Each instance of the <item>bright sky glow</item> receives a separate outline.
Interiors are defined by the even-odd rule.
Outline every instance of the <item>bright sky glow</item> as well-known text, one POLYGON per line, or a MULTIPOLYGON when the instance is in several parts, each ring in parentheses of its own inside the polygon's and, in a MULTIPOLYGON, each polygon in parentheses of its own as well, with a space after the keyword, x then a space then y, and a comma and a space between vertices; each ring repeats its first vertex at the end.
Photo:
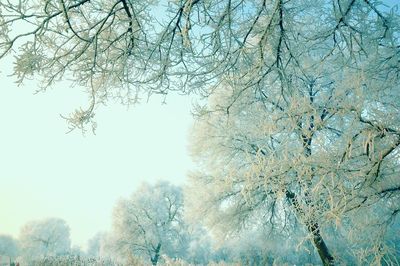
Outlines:
POLYGON ((116 103, 101 107, 96 114, 98 128, 95 136, 89 132, 84 136, 79 130, 66 134, 67 124, 59 115, 66 115, 87 102, 87 96, 82 88, 71 88, 67 82, 58 83, 53 90, 34 95, 36 84, 28 81, 21 87, 17 87, 14 79, 7 76, 11 71, 12 65, 1 63, 0 68, 0 115, 2 128, 0 132, 0 234, 9 234, 17 237, 21 226, 28 221, 50 217, 58 217, 66 220, 71 229, 72 244, 85 247, 87 240, 97 232, 110 229, 112 210, 118 198, 130 195, 142 181, 152 182, 163 179, 176 183, 182 183, 187 172, 192 166, 187 150, 188 130, 192 122, 190 111, 191 103, 189 97, 177 96, 169 96, 166 104, 162 105, 160 99, 156 97, 151 98, 150 102, 127 108, 116 103))

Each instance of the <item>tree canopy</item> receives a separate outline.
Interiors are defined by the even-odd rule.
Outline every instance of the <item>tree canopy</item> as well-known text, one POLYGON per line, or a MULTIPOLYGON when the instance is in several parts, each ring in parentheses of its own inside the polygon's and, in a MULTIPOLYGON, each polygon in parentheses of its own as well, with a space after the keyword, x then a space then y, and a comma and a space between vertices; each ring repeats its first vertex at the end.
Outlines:
MULTIPOLYGON (((200 116, 193 132, 193 152, 200 166, 200 172, 193 175, 193 191, 203 190, 201 199, 194 197, 197 207, 194 211, 201 217, 206 213, 211 213, 211 224, 222 222, 225 231, 227 223, 235 229, 250 221, 269 224, 272 231, 291 230, 295 217, 308 228, 310 235, 320 252, 327 252, 320 235, 321 225, 340 225, 353 222, 361 216, 370 220, 367 224, 380 224, 380 236, 384 242, 386 228, 400 210, 399 199, 400 185, 398 177, 400 167, 399 163, 400 131, 398 120, 399 98, 394 95, 385 96, 384 87, 389 86, 388 92, 393 88, 384 81, 385 85, 375 85, 376 80, 371 83, 351 74, 352 70, 344 69, 340 74, 351 75, 350 80, 322 75, 320 79, 299 80, 282 99, 282 87, 272 86, 258 92, 237 90, 235 86, 225 85, 224 93, 212 95, 209 106, 200 110, 200 116), (242 93, 238 100, 237 93, 242 93)), ((367 230, 366 234, 371 235, 373 230, 367 230)), ((366 230, 367 225, 361 227, 366 230)))
POLYGON ((161 255, 165 254, 172 258, 178 257, 182 257, 183 240, 185 229, 185 225, 183 221, 183 201, 181 188, 165 182, 160 182, 154 185, 144 184, 136 191, 132 195, 130 199, 119 201, 114 210, 114 216, 113 233, 115 240, 115 245, 118 251, 123 257, 128 258, 136 256, 145 258, 153 265, 157 265, 161 255))
POLYGON ((226 1, 204 0, 157 1, 153 0, 136 1, 124 0, 63 0, 59 1, 45 0, 9 0, 0 2, 0 59, 10 53, 15 55, 14 74, 20 83, 33 76, 41 76, 43 88, 47 88, 59 80, 66 77, 87 88, 91 100, 86 108, 77 109, 68 119, 71 128, 82 127, 93 119, 95 105, 115 98, 126 104, 136 103, 143 95, 155 93, 167 94, 170 90, 184 93, 195 91, 206 96, 218 88, 221 83, 234 77, 241 82, 234 85, 243 89, 264 86, 275 79, 282 79, 284 85, 291 81, 289 73, 294 69, 298 72, 306 65, 341 60, 350 66, 369 55, 371 46, 379 50, 377 64, 386 62, 393 73, 398 72, 397 60, 399 48, 398 34, 400 25, 397 13, 375 0, 315 0, 290 1, 276 0, 270 1, 230 0, 226 1))
POLYGON ((11 258, 15 258, 17 255, 19 251, 18 243, 17 242, 13 237, 6 235, 0 235, 0 257, 3 256, 7 256, 11 258))
POLYGON ((21 229, 20 234, 18 239, 21 251, 21 256, 25 263, 29 263, 37 259, 47 256, 51 256, 64 255, 69 253, 71 248, 70 231, 69 227, 64 220, 57 218, 50 218, 42 220, 34 221, 26 223, 21 229))
POLYGON ((389 252, 390 248, 382 248, 389 243, 387 231, 400 210, 399 199, 400 192, 399 173, 400 136, 399 37, 399 14, 383 12, 370 1, 333 1, 330 6, 324 1, 314 6, 295 3, 291 9, 286 9, 290 2, 280 2, 277 8, 278 15, 277 32, 271 35, 255 35, 258 45, 264 39, 271 49, 253 48, 263 53, 249 53, 244 63, 233 72, 224 74, 219 85, 208 99, 208 103, 198 108, 198 121, 193 130, 193 153, 200 166, 199 172, 192 175, 194 190, 204 188, 203 201, 197 202, 200 215, 209 213, 209 224, 219 223, 228 224, 234 229, 253 223, 269 224, 271 231, 292 230, 296 220, 303 224, 323 263, 329 265, 341 259, 340 253, 334 254, 324 239, 329 227, 346 231, 345 235, 364 235, 363 252, 347 249, 355 263, 384 259, 395 259, 399 254, 389 252), (252 66, 259 66, 264 72, 257 72, 252 66), (349 232, 358 228, 360 233, 349 232))

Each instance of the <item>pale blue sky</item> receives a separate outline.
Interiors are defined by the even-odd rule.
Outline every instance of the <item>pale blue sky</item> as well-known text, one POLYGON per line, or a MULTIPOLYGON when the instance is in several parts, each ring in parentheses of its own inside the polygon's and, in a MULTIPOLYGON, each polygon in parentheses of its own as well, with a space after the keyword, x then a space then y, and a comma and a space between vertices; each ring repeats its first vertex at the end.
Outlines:
POLYGON ((149 103, 145 103, 129 108, 111 103, 98 109, 96 117, 98 128, 95 135, 89 133, 85 136, 78 130, 66 135, 67 125, 59 114, 67 115, 82 104, 86 103, 87 96, 82 88, 71 88, 67 82, 58 83, 55 88, 44 93, 33 94, 37 88, 35 82, 28 81, 21 87, 16 86, 14 78, 6 77, 10 72, 11 65, 2 63, 0 67, 0 116, 1 120, 0 141, 0 234, 10 234, 17 237, 21 226, 28 221, 50 217, 59 217, 66 220, 71 229, 71 236, 73 244, 85 246, 88 239, 98 231, 108 230, 111 225, 112 209, 118 198, 130 195, 143 180, 151 182, 161 179, 181 183, 192 166, 187 150, 188 140, 188 131, 192 122, 190 98, 182 96, 169 96, 166 106, 161 104, 161 100, 154 96, 149 103))

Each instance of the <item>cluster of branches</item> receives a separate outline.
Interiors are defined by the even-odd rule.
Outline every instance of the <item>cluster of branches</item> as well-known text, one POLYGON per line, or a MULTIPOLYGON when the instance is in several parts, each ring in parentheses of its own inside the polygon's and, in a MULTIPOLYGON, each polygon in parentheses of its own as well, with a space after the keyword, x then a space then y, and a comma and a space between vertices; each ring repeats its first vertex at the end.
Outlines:
MULTIPOLYGON (((398 24, 396 15, 385 16, 374 1, 350 1, 336 0, 329 3, 325 1, 244 1, 240 0, 212 1, 193 0, 166 2, 162 1, 98 0, 64 0, 60 1, 46 0, 8 0, 0 2, 0 59, 11 53, 16 53, 15 72, 19 83, 36 74, 42 78, 42 87, 46 88, 67 75, 76 83, 87 87, 91 100, 88 107, 78 110, 68 118, 71 128, 82 127, 92 120, 96 104, 115 98, 126 104, 136 103, 143 94, 196 91, 204 95, 212 93, 226 77, 224 74, 239 75, 247 80, 245 87, 255 87, 273 73, 284 79, 285 69, 298 65, 298 56, 312 56, 324 61, 339 54, 353 60, 368 53, 365 47, 372 39, 378 45, 389 48, 396 48, 398 44, 386 41, 392 37, 398 24)), ((390 60, 397 54, 387 55, 386 60, 390 60)))
POLYGON ((67 118, 72 129, 83 127, 92 120, 96 105, 113 98, 127 104, 137 103, 143 94, 196 91, 209 101, 199 111, 199 122, 196 128, 195 155, 200 161, 201 173, 194 175, 194 183, 207 189, 198 213, 213 212, 210 221, 225 221, 236 229, 253 219, 264 218, 274 231, 283 231, 296 221, 303 225, 324 264, 330 265, 339 259, 329 248, 322 233, 335 224, 347 231, 367 214, 379 208, 381 212, 377 220, 368 222, 380 236, 373 246, 364 246, 365 253, 375 255, 356 256, 361 262, 397 257, 385 249, 386 230, 399 212, 399 197, 400 185, 398 181, 400 133, 399 125, 400 19, 398 12, 373 0, 304 0, 300 1, 280 0, 265 1, 233 0, 222 1, 186 0, 177 1, 89 0, 9 0, 0 2, 0 59, 13 52, 16 56, 14 73, 20 82, 34 75, 40 75, 44 89, 68 75, 78 84, 87 87, 91 100, 88 108, 80 109, 67 118))

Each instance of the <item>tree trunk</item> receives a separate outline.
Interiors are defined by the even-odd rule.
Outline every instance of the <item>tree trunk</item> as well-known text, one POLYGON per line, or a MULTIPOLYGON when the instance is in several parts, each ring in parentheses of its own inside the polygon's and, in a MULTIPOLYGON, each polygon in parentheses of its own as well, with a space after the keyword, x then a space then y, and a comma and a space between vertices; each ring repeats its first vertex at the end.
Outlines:
POLYGON ((323 263, 323 265, 327 266, 334 265, 334 259, 332 255, 330 254, 329 250, 320 234, 319 226, 318 223, 315 223, 311 226, 307 226, 309 231, 309 232, 313 234, 313 242, 323 263))
POLYGON ((161 243, 158 243, 158 244, 155 250, 155 254, 154 257, 151 258, 152 265, 157 265, 160 255, 161 243))
MULTIPOLYGON (((334 265, 334 259, 332 255, 331 255, 327 246, 320 233, 320 230, 319 225, 317 222, 307 221, 305 223, 308 230, 313 236, 313 243, 317 250, 321 260, 324 266, 329 266, 334 265)), ((296 194, 287 190, 286 192, 286 196, 289 201, 293 206, 300 220, 305 216, 300 204, 297 199, 296 194)))

